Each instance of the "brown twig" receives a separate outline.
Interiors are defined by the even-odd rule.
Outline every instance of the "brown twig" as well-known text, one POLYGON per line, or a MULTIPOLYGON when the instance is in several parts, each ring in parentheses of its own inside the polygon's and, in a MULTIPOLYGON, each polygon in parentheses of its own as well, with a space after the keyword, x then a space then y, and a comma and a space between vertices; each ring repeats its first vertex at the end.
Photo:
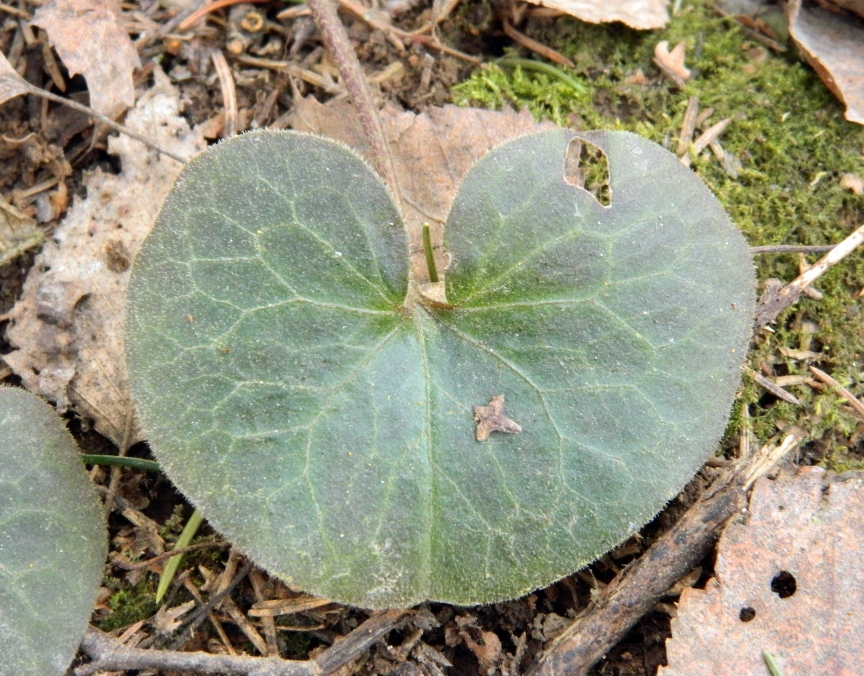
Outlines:
POLYGON ((776 447, 763 447, 754 458, 739 461, 715 480, 700 500, 693 504, 672 528, 653 544, 638 560, 625 570, 603 590, 602 595, 561 635, 556 639, 528 672, 528 676, 584 675, 679 580, 706 554, 723 526, 746 505, 746 490, 756 478, 763 475, 798 444, 799 438, 790 434, 776 447))
POLYGON ((401 203, 392 155, 387 142, 377 109, 362 68, 331 0, 307 0, 325 44, 335 60, 340 73, 352 100, 370 147, 374 167, 397 200, 397 204, 401 203))
POLYGON ((223 135, 224 138, 230 138, 237 134, 237 104, 235 83, 229 67, 224 55, 221 50, 215 50, 210 54, 219 80, 223 101, 225 121, 223 135))
POLYGON ((503 20, 503 29, 505 34, 519 44, 528 49, 559 65, 561 65, 571 68, 576 68, 573 61, 559 52, 525 35, 513 27, 507 19, 503 20))
POLYGON ((139 141, 149 147, 182 164, 187 163, 186 159, 166 149, 144 136, 85 105, 79 103, 71 99, 64 98, 21 80, 22 93, 31 94, 71 108, 95 119, 114 130, 139 141))
POLYGON ((794 280, 761 300, 756 310, 755 327, 758 329, 766 326, 776 318, 779 314, 797 301, 804 289, 811 284, 829 269, 840 261, 859 246, 864 240, 864 225, 862 225, 844 240, 835 246, 815 264, 794 280))
POLYGON ((398 628, 413 611, 405 609, 395 609, 376 613, 340 641, 313 660, 293 661, 270 657, 229 656, 198 652, 181 652, 169 650, 150 650, 123 646, 117 640, 93 627, 89 627, 81 646, 82 652, 93 660, 88 664, 76 668, 75 676, 90 676, 103 671, 142 670, 186 671, 201 674, 219 674, 247 676, 328 676, 364 653, 371 645, 391 631, 398 628))
POLYGON ((214 2, 199 7, 176 25, 177 32, 184 32, 190 28, 196 21, 210 13, 219 9, 242 3, 263 3, 268 0, 215 0, 214 2))
POLYGON ((686 156, 689 148, 692 141, 696 126, 696 120, 699 110, 699 97, 693 96, 688 99, 687 106, 682 124, 681 132, 679 138, 676 153, 679 157, 683 155, 686 156))
POLYGON ((782 400, 794 405, 800 405, 800 401, 795 396, 788 392, 780 386, 772 381, 751 369, 747 368, 746 370, 749 376, 759 385, 769 392, 782 400))
POLYGON ((766 246, 750 247, 750 253, 755 255, 764 254, 797 253, 824 253, 833 249, 835 245, 816 245, 812 246, 800 245, 770 245, 766 246))
POLYGON ((834 388, 836 392, 849 402, 852 408, 859 417, 864 418, 864 404, 847 389, 832 377, 823 371, 813 366, 809 366, 809 370, 822 382, 834 388))
POLYGON ((130 571, 134 570, 145 569, 171 558, 189 552, 204 549, 221 549, 227 547, 227 543, 217 542, 205 542, 178 548, 161 553, 146 560, 134 563, 121 560, 117 560, 113 561, 114 565, 124 570, 130 571))

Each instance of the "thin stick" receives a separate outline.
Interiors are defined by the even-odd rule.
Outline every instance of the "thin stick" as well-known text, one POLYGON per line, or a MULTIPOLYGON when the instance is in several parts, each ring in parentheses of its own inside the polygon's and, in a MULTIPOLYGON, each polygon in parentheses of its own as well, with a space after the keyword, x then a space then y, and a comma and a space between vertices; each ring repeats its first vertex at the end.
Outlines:
POLYGON ((223 98, 224 116, 225 122, 223 136, 225 138, 232 138, 237 132, 237 104, 235 84, 230 68, 221 50, 215 50, 210 54, 220 83, 221 92, 223 98))
POLYGON ((834 388, 836 392, 849 402, 851 406, 860 417, 864 419, 864 404, 847 389, 832 377, 823 371, 813 366, 809 366, 809 370, 822 382, 834 388))
POLYGON ((770 245, 766 246, 750 247, 750 253, 755 255, 766 254, 795 253, 824 253, 833 249, 835 245, 816 245, 812 246, 800 245, 770 245))
POLYGON ((85 105, 79 103, 71 99, 64 98, 29 84, 28 93, 32 94, 69 107, 77 111, 94 118, 112 129, 137 140, 170 158, 182 164, 187 163, 186 159, 166 149, 142 135, 85 105))
POLYGON ((375 104, 364 73, 331 0, 308 0, 308 4, 326 45, 335 59, 337 66, 352 100, 370 146, 374 167, 397 199, 397 203, 401 203, 393 160, 375 104))
POLYGON ((696 120, 699 110, 699 98, 695 96, 689 97, 687 106, 682 124, 681 132, 676 150, 676 154, 680 156, 686 155, 693 137, 696 125, 696 120))
POLYGON ((762 301, 756 311, 755 327, 758 329, 766 326, 776 318, 778 314, 795 303, 804 289, 857 248, 864 240, 864 224, 840 243, 835 246, 815 264, 797 278, 762 301))
POLYGON ((503 22, 503 29, 505 34, 519 44, 528 49, 544 57, 557 64, 571 68, 575 68, 574 62, 563 54, 525 35, 513 27, 506 18, 503 22))
POLYGON ((748 375, 759 385, 769 392, 782 400, 794 405, 800 405, 800 401, 793 395, 772 381, 751 369, 747 368, 748 375))
POLYGON ((77 668, 74 673, 78 676, 88 676, 105 671, 142 670, 186 671, 201 674, 227 674, 247 676, 328 676, 362 655, 371 645, 391 631, 398 628, 414 611, 402 609, 396 609, 376 613, 342 639, 313 660, 295 661, 268 657, 234 656, 219 655, 200 652, 180 652, 168 650, 151 650, 124 646, 112 637, 90 626, 81 645, 82 652, 91 658, 92 662, 77 668))

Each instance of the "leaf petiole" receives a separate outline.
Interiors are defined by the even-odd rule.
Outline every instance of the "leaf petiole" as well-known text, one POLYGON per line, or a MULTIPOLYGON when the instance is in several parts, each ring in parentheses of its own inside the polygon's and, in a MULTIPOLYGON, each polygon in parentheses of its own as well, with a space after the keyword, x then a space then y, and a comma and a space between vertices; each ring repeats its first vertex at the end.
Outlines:
POLYGON ((431 241, 430 224, 427 222, 422 225, 422 234, 423 248, 428 269, 430 282, 435 283, 439 282, 439 278, 433 252, 431 241))

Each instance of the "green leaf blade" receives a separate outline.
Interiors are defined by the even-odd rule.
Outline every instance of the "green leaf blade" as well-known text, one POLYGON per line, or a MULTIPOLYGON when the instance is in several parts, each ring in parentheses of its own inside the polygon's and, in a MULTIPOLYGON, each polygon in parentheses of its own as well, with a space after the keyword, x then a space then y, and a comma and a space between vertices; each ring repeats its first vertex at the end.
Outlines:
POLYGON ((445 243, 454 260, 447 274, 449 309, 426 306, 407 290, 408 244, 387 192, 368 167, 338 144, 305 135, 256 133, 224 143, 185 169, 132 271, 127 338, 131 382, 143 425, 161 465, 214 526, 271 572, 313 593, 364 607, 404 606, 430 599, 467 605, 513 598, 575 571, 627 537, 660 510, 707 457, 721 435, 746 349, 753 306, 753 270, 745 244, 705 186, 669 154, 634 136, 611 134, 585 136, 607 152, 612 178, 612 206, 605 207, 563 179, 564 154, 573 134, 562 130, 525 137, 493 151, 466 177, 445 229, 445 243), (503 394, 506 414, 523 429, 476 440, 474 409, 503 394), (244 195, 254 195, 248 214, 241 206, 244 195))
MULTIPOLYGON (((481 445, 494 461, 491 465, 469 455, 464 466, 484 468, 475 475, 463 469, 457 493, 472 494, 479 505, 450 503, 441 513, 475 512, 487 532, 509 532, 512 545, 492 578, 519 594, 552 582, 619 543, 657 513, 672 498, 712 452, 724 428, 749 339, 754 301, 753 268, 745 242, 705 186, 668 152, 628 134, 596 133, 583 135, 606 152, 610 166, 612 201, 604 208, 587 193, 564 182, 564 154, 573 133, 554 131, 525 137, 491 152, 465 179, 445 228, 445 244, 454 257, 447 279, 451 310, 432 311, 449 332, 430 332, 449 344, 439 349, 460 367, 431 377, 437 387, 449 388, 467 414, 469 401, 482 406, 494 395, 506 396, 505 413, 524 428, 518 435, 494 434, 481 445), (568 290, 553 256, 578 259, 564 267, 572 274, 568 290), (490 486, 490 495, 510 495, 510 507, 475 487, 490 486), (510 198, 524 184, 527 197, 516 205, 510 198), (527 177, 515 171, 520 158, 527 158, 527 177), (527 552, 545 552, 536 562, 527 552), (522 470, 539 463, 533 475, 522 470), (544 516, 557 525, 543 525, 544 516)), ((480 572, 467 581, 463 572, 461 593, 445 600, 498 600, 494 589, 480 572)), ((442 568, 483 570, 464 542, 457 541, 442 568)))
POLYGON ((72 660, 85 631, 100 584, 107 550, 106 527, 98 499, 79 458, 77 446, 53 410, 38 398, 22 390, 2 387, 0 391, 0 515, 0 607, 4 608, 0 622, 0 674, 33 675, 64 674, 72 660))

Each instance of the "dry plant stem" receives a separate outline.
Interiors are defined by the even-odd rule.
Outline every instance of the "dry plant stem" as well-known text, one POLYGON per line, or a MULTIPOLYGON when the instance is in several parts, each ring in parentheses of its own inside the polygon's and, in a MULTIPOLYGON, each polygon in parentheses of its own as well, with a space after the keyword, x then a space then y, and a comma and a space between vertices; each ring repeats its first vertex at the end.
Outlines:
POLYGON ((340 641, 313 660, 292 661, 269 657, 233 656, 216 655, 207 653, 148 650, 123 646, 114 638, 92 627, 88 629, 81 646, 81 651, 92 659, 92 663, 76 668, 75 676, 87 676, 106 671, 157 669, 179 671, 201 674, 221 674, 257 676, 326 676, 333 673, 361 655, 376 641, 398 627, 412 611, 403 609, 395 609, 375 614, 340 641))
POLYGON ((800 401, 793 395, 772 381, 753 370, 745 367, 748 374, 757 384, 775 396, 793 405, 800 405, 800 401))
POLYGON ((822 382, 834 388, 837 393, 847 400, 858 416, 864 418, 864 404, 847 389, 832 377, 817 367, 809 366, 809 370, 822 382))
POLYGON ((699 101, 698 97, 693 96, 689 97, 687 107, 685 113, 678 144, 676 150, 676 154, 681 156, 686 154, 691 144, 696 125, 696 120, 699 110, 699 101))
POLYGON ((843 241, 834 247, 814 265, 794 280, 757 306, 755 325, 757 329, 766 326, 776 318, 778 314, 792 305, 797 301, 804 289, 815 281, 831 267, 840 261, 864 242, 864 225, 862 225, 843 241))
POLYGON ((331 0, 308 0, 307 4, 321 33, 326 46, 333 56, 350 96, 370 146, 374 167, 390 190, 401 210, 401 200, 395 176, 394 162, 388 146, 381 121, 364 73, 331 0))
POLYGON ((559 52, 523 34, 514 28, 506 18, 503 22, 503 29, 505 34, 519 44, 528 49, 544 57, 557 64, 571 68, 575 68, 574 62, 559 52))
POLYGON ((72 100, 61 97, 32 85, 28 85, 28 93, 32 94, 69 107, 77 111, 94 118, 112 129, 135 139, 182 164, 187 163, 186 159, 163 148, 151 140, 89 107, 72 100))
POLYGON ((183 629, 172 644, 172 649, 178 649, 185 644, 197 628, 208 616, 211 610, 218 606, 239 584, 248 574, 253 566, 252 561, 246 563, 242 569, 226 587, 218 593, 214 594, 212 598, 205 604, 197 609, 187 620, 183 629))
POLYGON ((218 50, 214 50, 211 55, 212 60, 219 79, 223 102, 225 121, 223 135, 224 138, 232 138, 237 132, 237 119, 238 115, 235 83, 229 66, 222 51, 218 50))
POLYGON ((835 245, 816 245, 812 246, 802 245, 770 245, 766 246, 750 247, 750 253, 754 255, 769 254, 792 253, 824 253, 833 249, 835 245))
POLYGON ((712 489, 719 486, 710 496, 695 503, 673 527, 651 546, 648 551, 605 588, 600 599, 592 604, 566 631, 555 640, 529 672, 529 676, 583 675, 638 622, 671 587, 696 565, 709 549, 722 526, 746 505, 746 494, 742 488, 743 478, 739 474, 727 475, 712 484, 712 489))

